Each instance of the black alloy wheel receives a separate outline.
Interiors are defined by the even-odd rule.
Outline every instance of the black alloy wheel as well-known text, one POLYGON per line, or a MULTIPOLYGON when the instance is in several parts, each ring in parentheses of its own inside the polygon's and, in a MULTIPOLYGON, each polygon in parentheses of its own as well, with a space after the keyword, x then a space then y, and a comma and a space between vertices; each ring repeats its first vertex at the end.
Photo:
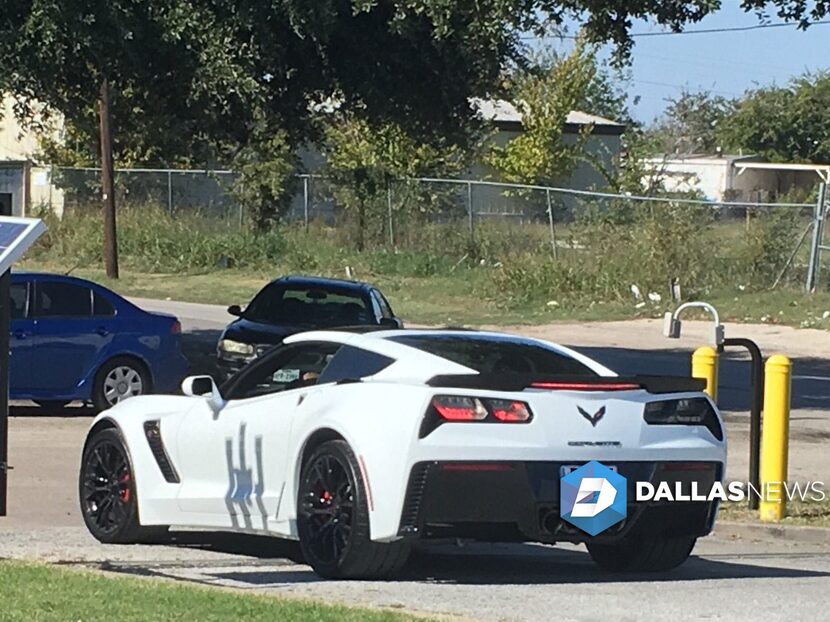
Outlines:
POLYGON ((98 540, 105 543, 130 543, 151 541, 166 533, 167 527, 142 527, 139 521, 134 476, 129 457, 119 432, 112 427, 96 433, 87 443, 83 454, 79 482, 79 493, 82 516, 89 531, 98 540))
POLYGON ((340 440, 324 442, 310 454, 303 464, 298 495, 297 524, 301 548, 305 559, 319 575, 325 578, 351 579, 384 578, 398 573, 409 558, 410 546, 406 541, 376 542, 370 539, 370 521, 366 485, 358 462, 347 443, 340 440))
POLYGON ((306 548, 312 559, 324 565, 336 564, 344 555, 349 546, 354 512, 354 492, 347 466, 342 464, 338 458, 330 454, 321 454, 308 466, 303 484, 302 504, 299 510, 303 518, 306 548))

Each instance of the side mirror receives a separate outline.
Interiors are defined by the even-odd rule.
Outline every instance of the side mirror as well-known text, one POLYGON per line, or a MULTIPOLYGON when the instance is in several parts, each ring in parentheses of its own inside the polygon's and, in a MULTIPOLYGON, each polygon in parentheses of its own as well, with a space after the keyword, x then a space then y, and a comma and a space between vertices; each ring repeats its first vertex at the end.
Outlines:
POLYGON ((227 308, 227 312, 231 315, 239 317, 242 315, 242 311, 240 305, 236 304, 232 305, 227 308))
POLYGON ((383 327, 394 329, 402 328, 402 324, 401 321, 395 318, 380 318, 379 325, 383 327))
POLYGON ((181 386, 183 394, 187 396, 207 398, 209 404, 214 413, 218 413, 225 405, 225 401, 211 376, 203 375, 201 376, 190 376, 184 379, 181 386))

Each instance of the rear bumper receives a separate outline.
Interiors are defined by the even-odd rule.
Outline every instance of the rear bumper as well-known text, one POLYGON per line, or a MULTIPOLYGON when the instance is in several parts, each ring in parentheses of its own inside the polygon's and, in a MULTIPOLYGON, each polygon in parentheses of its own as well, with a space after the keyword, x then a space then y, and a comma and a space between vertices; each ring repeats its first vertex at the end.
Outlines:
POLYGON ((681 483, 684 490, 690 489, 691 482, 697 482, 698 490, 705 493, 722 475, 723 467, 720 462, 617 462, 618 472, 626 478, 628 501, 626 519, 593 537, 560 518, 560 468, 565 462, 419 462, 411 470, 399 531, 400 536, 412 538, 462 537, 491 541, 583 542, 588 541, 614 541, 635 530, 650 534, 704 536, 712 530, 718 502, 699 501, 679 502, 634 502, 636 481, 681 483))

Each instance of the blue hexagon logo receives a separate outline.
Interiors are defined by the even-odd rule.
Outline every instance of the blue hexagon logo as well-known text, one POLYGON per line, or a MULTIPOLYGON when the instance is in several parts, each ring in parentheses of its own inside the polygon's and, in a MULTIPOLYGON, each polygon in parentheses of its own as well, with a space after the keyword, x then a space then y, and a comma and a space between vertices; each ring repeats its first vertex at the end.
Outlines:
POLYGON ((597 461, 592 461, 560 477, 560 515, 564 520, 591 535, 595 536, 626 518, 627 490, 626 478, 597 461))

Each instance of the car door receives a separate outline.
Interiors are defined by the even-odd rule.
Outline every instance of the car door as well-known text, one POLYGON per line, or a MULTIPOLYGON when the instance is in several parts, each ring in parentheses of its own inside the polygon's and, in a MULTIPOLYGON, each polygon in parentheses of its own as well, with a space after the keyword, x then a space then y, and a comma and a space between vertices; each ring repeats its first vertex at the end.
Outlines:
POLYGON ((34 281, 34 333, 31 350, 32 383, 35 390, 59 395, 73 393, 78 385, 101 360, 103 352, 111 343, 114 337, 113 315, 93 315, 95 296, 92 288, 80 282, 44 279, 34 281))
POLYGON ((178 434, 177 451, 181 481, 178 502, 181 511, 199 515, 198 523, 246 529, 268 529, 268 518, 275 519, 283 490, 289 452, 288 444, 293 419, 301 414, 305 396, 314 386, 316 379, 340 346, 333 343, 305 343, 280 347, 247 368, 224 386, 226 405, 216 414, 205 399, 186 414, 178 434))
POLYGON ((11 314, 10 335, 10 348, 9 385, 12 396, 28 393, 32 388, 31 349, 34 333, 34 321, 30 315, 30 281, 16 281, 11 284, 10 289, 11 314))

